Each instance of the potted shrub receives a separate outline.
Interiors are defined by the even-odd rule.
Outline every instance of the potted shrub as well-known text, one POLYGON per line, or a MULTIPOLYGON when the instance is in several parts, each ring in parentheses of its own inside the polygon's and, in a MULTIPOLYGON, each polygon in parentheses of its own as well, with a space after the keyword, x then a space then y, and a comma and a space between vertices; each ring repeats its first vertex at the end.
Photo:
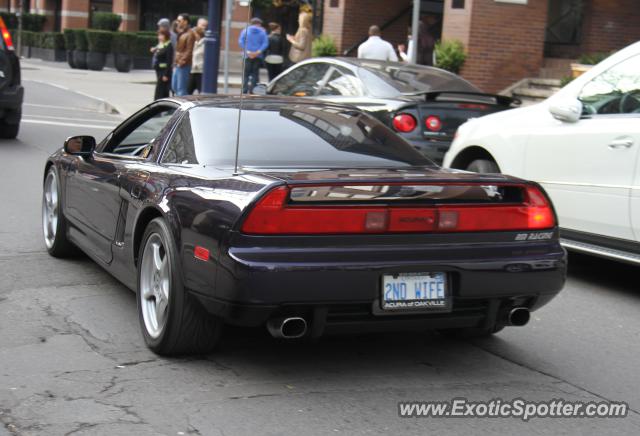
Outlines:
POLYGON ((86 33, 87 34, 88 46, 87 65, 89 69, 96 71, 101 71, 106 64, 106 59, 107 53, 111 51, 111 45, 114 32, 102 30, 87 30, 86 33))
POLYGON ((114 58, 114 65, 117 71, 122 72, 129 72, 132 67, 132 52, 136 38, 135 34, 127 32, 117 32, 113 34, 113 38, 111 48, 114 58))
POLYGON ((157 37, 155 32, 136 32, 135 44, 133 46, 133 69, 150 69, 152 66, 152 54, 150 51, 151 48, 157 45, 157 37))
POLYGON ((448 40, 446 41, 439 41, 435 46, 435 55, 436 59, 435 66, 451 72, 458 75, 466 59, 466 54, 462 42, 455 40, 448 40))
POLYGON ((312 57, 325 57, 330 56, 332 57, 337 55, 337 49, 336 45, 334 41, 330 36, 326 35, 321 35, 312 42, 312 57))
POLYGON ((42 32, 44 33, 35 34, 35 38, 32 50, 32 56, 49 61, 65 61, 66 57, 64 48, 65 44, 63 34, 58 32, 42 32))
POLYGON ((122 21, 122 17, 120 15, 108 12, 95 12, 92 14, 91 25, 92 29, 100 30, 104 30, 114 32, 118 30, 122 21))
POLYGON ((75 42, 75 32, 71 29, 68 28, 63 30, 64 43, 68 65, 72 68, 77 68, 75 64, 74 57, 74 52, 76 47, 75 42))
POLYGON ((606 58, 613 53, 593 53, 589 54, 584 54, 580 56, 577 63, 571 63, 572 77, 574 79, 578 77, 606 58))
POLYGON ((75 43, 74 57, 74 61, 76 68, 83 69, 87 69, 87 52, 88 48, 87 31, 84 29, 74 29, 75 43))

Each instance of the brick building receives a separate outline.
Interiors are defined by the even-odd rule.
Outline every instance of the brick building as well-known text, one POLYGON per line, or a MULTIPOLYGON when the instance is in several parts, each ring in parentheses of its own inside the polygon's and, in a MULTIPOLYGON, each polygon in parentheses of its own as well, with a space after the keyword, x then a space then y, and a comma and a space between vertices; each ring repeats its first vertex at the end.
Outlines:
MULTIPOLYGON (((433 15, 442 25, 434 31, 436 38, 461 40, 466 48, 468 58, 460 74, 486 91, 497 92, 525 77, 537 77, 546 64, 569 66, 570 61, 584 54, 617 50, 640 39, 640 5, 638 0, 442 0, 424 1, 420 3, 422 15, 433 15)), ((369 25, 374 23, 383 26, 383 37, 396 44, 405 42, 411 19, 412 0, 324 0, 324 32, 334 36, 341 52, 347 51, 359 42, 366 33, 369 25)))
MULTIPOLYGON (((463 42, 468 56, 462 71, 463 76, 487 91, 496 92, 525 77, 537 77, 543 67, 551 64, 568 66, 569 62, 583 54, 616 50, 640 39, 640 9, 638 0, 420 0, 422 18, 432 16, 430 30, 434 38, 447 40, 456 39, 463 42)), ((299 0, 312 6, 314 13, 314 32, 331 35, 335 40, 340 54, 355 55, 357 46, 366 38, 370 24, 379 24, 383 30, 383 37, 395 45, 406 42, 411 19, 413 0, 299 0)), ((28 0, 31 11, 47 15, 46 30, 58 30, 68 27, 87 27, 92 11, 111 11, 123 17, 122 30, 152 30, 160 17, 175 17, 180 11, 202 16, 206 14, 207 0, 28 0)), ((266 19, 281 22, 286 33, 295 33, 298 6, 294 0, 273 0, 281 7, 255 13, 266 19)), ((234 0, 233 19, 231 26, 231 50, 238 51, 237 39, 250 14, 249 10, 234 0)), ((0 0, 0 10, 17 9, 21 0, 0 0)))

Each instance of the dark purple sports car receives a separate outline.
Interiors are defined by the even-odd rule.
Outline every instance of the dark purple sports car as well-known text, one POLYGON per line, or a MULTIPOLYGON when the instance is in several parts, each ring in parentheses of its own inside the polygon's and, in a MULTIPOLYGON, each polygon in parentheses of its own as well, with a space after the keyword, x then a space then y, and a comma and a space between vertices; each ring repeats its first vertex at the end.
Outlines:
POLYGON ((215 346, 223 325, 266 326, 276 338, 318 337, 324 333, 372 330, 421 330, 434 328, 451 335, 489 335, 508 325, 526 325, 530 312, 543 306, 560 291, 565 281, 566 255, 559 243, 555 213, 546 194, 537 184, 501 175, 485 175, 440 169, 377 119, 351 107, 304 99, 215 96, 155 101, 125 121, 98 144, 89 136, 70 137, 61 149, 47 160, 44 171, 43 226, 45 243, 51 256, 63 257, 79 248, 136 293, 141 329, 148 347, 160 354, 208 352, 215 346))

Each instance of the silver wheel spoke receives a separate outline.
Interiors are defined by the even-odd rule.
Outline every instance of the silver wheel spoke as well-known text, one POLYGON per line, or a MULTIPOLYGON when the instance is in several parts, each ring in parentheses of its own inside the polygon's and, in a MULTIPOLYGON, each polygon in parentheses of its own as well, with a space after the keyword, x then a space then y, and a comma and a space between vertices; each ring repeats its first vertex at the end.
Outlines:
POLYGON ((160 245, 159 243, 155 243, 152 247, 153 253, 153 261, 156 271, 161 271, 162 267, 162 261, 160 253, 160 245))
POLYGON ((165 316, 168 305, 166 299, 162 298, 158 301, 156 301, 155 306, 155 310, 156 318, 158 326, 159 327, 164 325, 165 316))

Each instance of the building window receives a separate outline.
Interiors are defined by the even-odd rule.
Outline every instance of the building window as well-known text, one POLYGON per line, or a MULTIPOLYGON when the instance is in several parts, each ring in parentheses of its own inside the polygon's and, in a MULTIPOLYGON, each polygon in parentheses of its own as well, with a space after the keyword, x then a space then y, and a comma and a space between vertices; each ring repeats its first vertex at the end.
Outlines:
POLYGON ((335 8, 335 7, 339 7, 339 0, 330 0, 330 7, 335 8))
POLYGON ((464 9, 465 7, 465 0, 452 0, 452 8, 455 9, 464 9))

